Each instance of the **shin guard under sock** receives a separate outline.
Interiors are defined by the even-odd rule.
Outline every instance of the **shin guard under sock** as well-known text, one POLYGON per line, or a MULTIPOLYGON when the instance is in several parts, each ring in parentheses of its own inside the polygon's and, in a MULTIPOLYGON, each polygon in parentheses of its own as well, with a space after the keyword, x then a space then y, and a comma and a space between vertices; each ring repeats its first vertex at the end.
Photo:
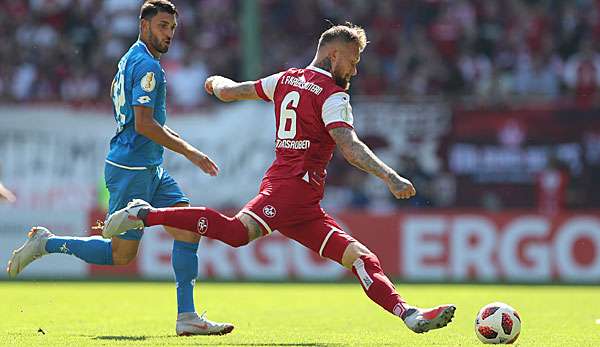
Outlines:
POLYGON ((408 306, 396 291, 392 283, 383 272, 379 260, 374 254, 361 256, 353 264, 352 271, 359 280, 365 292, 370 299, 389 312, 397 316, 401 317, 408 306))

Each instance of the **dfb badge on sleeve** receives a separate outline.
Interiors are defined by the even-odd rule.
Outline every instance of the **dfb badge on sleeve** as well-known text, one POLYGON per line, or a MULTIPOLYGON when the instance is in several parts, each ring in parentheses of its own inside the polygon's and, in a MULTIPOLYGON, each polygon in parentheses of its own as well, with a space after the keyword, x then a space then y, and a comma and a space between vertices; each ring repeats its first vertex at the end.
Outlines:
POLYGON ((152 92, 154 90, 156 83, 155 79, 154 74, 153 72, 147 72, 145 76, 142 78, 141 83, 141 87, 144 91, 148 92, 152 92))

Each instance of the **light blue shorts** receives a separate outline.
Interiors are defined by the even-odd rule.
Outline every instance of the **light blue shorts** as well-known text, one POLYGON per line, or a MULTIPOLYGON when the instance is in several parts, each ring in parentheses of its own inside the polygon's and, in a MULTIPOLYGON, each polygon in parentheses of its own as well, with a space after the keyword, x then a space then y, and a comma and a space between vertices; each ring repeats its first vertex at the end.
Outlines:
MULTIPOLYGON (((189 199, 185 196, 176 182, 163 167, 150 167, 144 170, 129 170, 105 163, 105 178, 106 186, 110 194, 109 205, 109 214, 125 207, 127 203, 134 199, 142 199, 148 202, 153 206, 159 208, 170 207, 183 202, 189 203, 189 199)), ((143 230, 130 230, 118 237, 127 240, 140 240, 143 234, 143 230)))

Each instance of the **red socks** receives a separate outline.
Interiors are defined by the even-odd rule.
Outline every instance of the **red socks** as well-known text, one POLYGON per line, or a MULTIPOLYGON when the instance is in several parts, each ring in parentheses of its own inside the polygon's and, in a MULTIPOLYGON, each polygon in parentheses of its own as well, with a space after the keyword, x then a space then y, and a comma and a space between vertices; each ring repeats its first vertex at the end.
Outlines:
POLYGON ((365 292, 370 299, 392 314, 401 317, 404 311, 409 307, 396 291, 394 286, 383 272, 379 260, 373 253, 366 256, 362 256, 353 263, 352 271, 359 280, 365 292))
POLYGON ((233 247, 241 247, 249 242, 248 232, 243 224, 236 218, 231 218, 211 209, 203 207, 186 207, 184 208, 169 208, 149 209, 146 215, 143 219, 146 226, 159 225, 163 225, 191 231, 210 238, 219 240, 233 247))

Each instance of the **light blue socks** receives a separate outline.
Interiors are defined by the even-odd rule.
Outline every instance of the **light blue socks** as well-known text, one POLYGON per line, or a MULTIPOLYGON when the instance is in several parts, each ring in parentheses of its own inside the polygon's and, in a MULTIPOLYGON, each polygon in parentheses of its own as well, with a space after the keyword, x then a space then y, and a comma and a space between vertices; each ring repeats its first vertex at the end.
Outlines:
POLYGON ((178 313, 195 312, 193 292, 195 282, 198 275, 198 259, 197 255, 198 243, 191 243, 174 240, 172 254, 172 264, 175 275, 177 290, 178 313))
POLYGON ((102 238, 98 236, 92 237, 76 237, 52 236, 47 241, 45 248, 48 253, 61 253, 73 255, 88 263, 102 265, 113 265, 112 250, 112 246, 111 241, 102 238))

